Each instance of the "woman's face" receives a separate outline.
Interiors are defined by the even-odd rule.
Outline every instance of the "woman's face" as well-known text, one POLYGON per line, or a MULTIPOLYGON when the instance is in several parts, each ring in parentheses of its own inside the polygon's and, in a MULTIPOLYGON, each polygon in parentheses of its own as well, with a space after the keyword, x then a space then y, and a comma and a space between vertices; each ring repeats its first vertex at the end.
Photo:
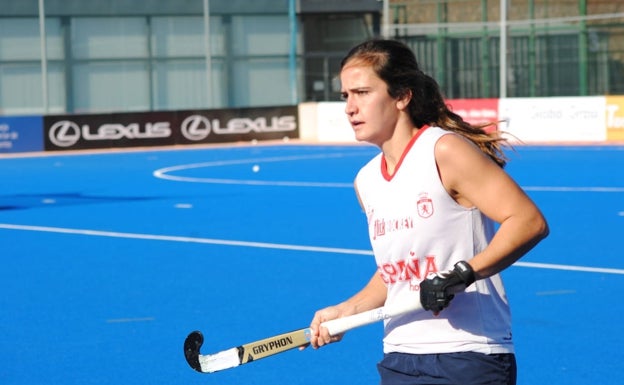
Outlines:
POLYGON ((380 146, 392 136, 398 121, 400 112, 398 101, 388 94, 387 85, 382 79, 378 77, 371 67, 363 63, 357 63, 345 65, 340 73, 342 98, 346 101, 345 111, 358 141, 365 141, 380 146))

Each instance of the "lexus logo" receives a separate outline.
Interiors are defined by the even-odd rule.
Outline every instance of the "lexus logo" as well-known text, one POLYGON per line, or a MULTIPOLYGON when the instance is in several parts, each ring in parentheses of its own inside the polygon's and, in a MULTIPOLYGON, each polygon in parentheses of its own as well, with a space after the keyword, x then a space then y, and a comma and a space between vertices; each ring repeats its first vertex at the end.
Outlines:
POLYGON ((81 126, 71 121, 63 120, 52 124, 48 135, 51 142, 59 147, 71 147, 81 139, 85 141, 115 141, 123 139, 136 140, 163 138, 169 138, 173 132, 168 121, 140 123, 134 122, 126 124, 116 123, 105 123, 100 125, 93 129, 87 124, 81 126))
POLYGON ((205 139, 209 135, 211 130, 211 126, 209 121, 206 117, 199 115, 192 115, 183 120, 181 127, 181 131, 184 137, 192 141, 199 141, 205 139))
POLYGON ((80 138, 80 134, 81 130, 79 126, 75 123, 67 120, 63 120, 55 123, 50 129, 49 134, 49 138, 52 143, 59 147, 69 147, 77 143, 80 138))
POLYGON ((270 118, 264 117, 251 118, 247 117, 234 118, 224 121, 218 117, 211 120, 201 115, 191 115, 184 119, 181 124, 181 131, 183 136, 189 140, 194 141, 200 141, 206 138, 209 134, 213 133, 217 135, 242 135, 252 133, 264 133, 287 132, 296 130, 297 126, 296 121, 296 117, 291 115, 281 116, 274 116, 270 118))

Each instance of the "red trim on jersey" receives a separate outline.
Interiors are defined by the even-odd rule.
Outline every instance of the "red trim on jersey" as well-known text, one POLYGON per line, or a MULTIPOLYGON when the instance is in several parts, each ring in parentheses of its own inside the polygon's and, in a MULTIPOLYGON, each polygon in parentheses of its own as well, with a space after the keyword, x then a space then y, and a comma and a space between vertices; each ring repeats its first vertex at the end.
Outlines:
POLYGON ((392 179, 399 169, 405 157, 412 147, 420 135, 430 126, 424 125, 415 134, 408 143, 402 154, 400 159, 396 166, 393 175, 389 174, 387 168, 387 164, 385 156, 382 153, 381 162, 381 169, 382 175, 386 181, 391 181, 392 179))

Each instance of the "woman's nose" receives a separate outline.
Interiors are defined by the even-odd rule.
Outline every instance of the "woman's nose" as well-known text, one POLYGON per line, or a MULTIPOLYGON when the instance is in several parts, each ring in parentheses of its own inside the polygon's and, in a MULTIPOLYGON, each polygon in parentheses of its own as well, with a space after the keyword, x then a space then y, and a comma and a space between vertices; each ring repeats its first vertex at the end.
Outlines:
POLYGON ((345 113, 349 116, 353 115, 356 111, 356 107, 354 103, 348 99, 346 101, 345 109, 345 113))

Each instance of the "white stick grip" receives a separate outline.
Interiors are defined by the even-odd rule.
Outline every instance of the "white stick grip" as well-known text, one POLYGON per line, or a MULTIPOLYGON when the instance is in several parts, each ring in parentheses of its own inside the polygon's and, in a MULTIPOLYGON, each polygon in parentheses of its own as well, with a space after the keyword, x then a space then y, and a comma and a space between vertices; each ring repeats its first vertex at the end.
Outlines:
POLYGON ((408 302, 400 305, 401 306, 385 307, 381 307, 360 313, 324 322, 320 325, 328 329, 330 335, 335 336, 355 328, 373 323, 390 318, 405 314, 409 312, 420 310, 424 310, 418 300, 408 302))

